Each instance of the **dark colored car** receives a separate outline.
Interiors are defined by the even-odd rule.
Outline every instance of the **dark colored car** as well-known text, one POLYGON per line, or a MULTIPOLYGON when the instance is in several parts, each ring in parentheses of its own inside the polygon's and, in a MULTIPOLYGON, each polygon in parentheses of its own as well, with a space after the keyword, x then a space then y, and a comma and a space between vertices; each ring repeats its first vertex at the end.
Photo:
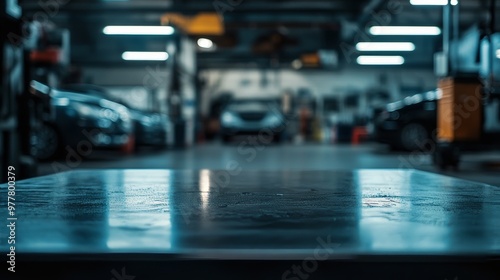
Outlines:
POLYGON ((50 101, 54 115, 51 121, 43 122, 35 132, 32 138, 33 153, 35 157, 42 161, 52 159, 64 153, 69 153, 68 148, 72 148, 71 152, 79 154, 73 156, 85 156, 90 150, 99 149, 113 149, 123 148, 130 144, 133 138, 133 128, 129 110, 123 105, 107 100, 101 98, 53 89, 50 89, 50 101))
POLYGON ((167 134, 169 122, 166 115, 154 112, 148 112, 132 108, 123 102, 112 97, 111 96, 106 89, 98 86, 86 84, 73 84, 69 85, 66 85, 60 88, 65 90, 94 96, 106 99, 108 99, 121 104, 127 107, 130 113, 134 126, 136 148, 143 146, 160 147, 165 147, 167 144, 167 134))
POLYGON ((425 149, 429 142, 428 141, 434 139, 434 134, 437 124, 437 101, 440 97, 439 91, 431 91, 429 92, 408 97, 403 100, 388 104, 385 109, 375 117, 374 139, 378 142, 387 144, 393 149, 400 149, 410 151, 425 149))
POLYGON ((284 131, 283 127, 285 120, 284 116, 281 111, 278 103, 274 100, 237 99, 229 102, 222 112, 220 121, 221 125, 221 132, 223 141, 227 142, 231 141, 232 137, 239 135, 257 135, 261 134, 264 137, 272 136, 274 141, 277 142, 281 141, 283 132, 284 131))

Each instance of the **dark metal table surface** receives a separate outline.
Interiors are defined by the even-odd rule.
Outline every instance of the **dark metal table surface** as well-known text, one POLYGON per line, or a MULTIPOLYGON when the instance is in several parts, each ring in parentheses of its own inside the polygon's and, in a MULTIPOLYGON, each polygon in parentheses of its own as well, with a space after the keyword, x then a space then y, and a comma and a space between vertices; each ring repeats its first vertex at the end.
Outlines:
MULTIPOLYGON (((278 261, 311 259, 316 260, 401 260, 407 258, 419 261, 427 261, 433 258, 458 259, 463 257, 497 261, 500 254, 500 188, 412 170, 358 170, 350 172, 319 171, 196 171, 148 170, 80 170, 16 182, 16 253, 30 262, 50 259, 60 261, 69 259, 88 260, 191 260, 278 261)), ((6 185, 1 185, 2 198, 6 198, 6 185)), ((6 199, 1 199, 0 206, 7 210, 6 199)), ((3 220, 8 219, 7 211, 1 210, 3 220)))

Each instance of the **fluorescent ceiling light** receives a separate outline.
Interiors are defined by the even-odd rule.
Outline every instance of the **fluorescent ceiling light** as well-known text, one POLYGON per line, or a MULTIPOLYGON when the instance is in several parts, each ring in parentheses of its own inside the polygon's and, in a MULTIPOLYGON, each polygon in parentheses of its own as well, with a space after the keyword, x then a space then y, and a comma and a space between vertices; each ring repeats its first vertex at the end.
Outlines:
POLYGON ((174 33, 174 28, 170 26, 107 26, 103 29, 103 33, 107 35, 170 35, 174 33))
POLYGON ((434 26, 372 26, 369 31, 373 35, 437 35, 441 34, 441 28, 434 26))
MULTIPOLYGON (((430 5, 439 6, 443 6, 448 4, 448 0, 410 0, 410 3, 413 5, 430 5)), ((456 5, 458 4, 458 0, 451 0, 451 5, 456 5)))
POLYGON ((359 56, 357 59, 357 63, 360 65, 400 65, 404 64, 405 60, 402 56, 359 56))
POLYGON ((201 39, 198 39, 197 43, 200 48, 209 49, 213 47, 213 42, 209 39, 203 38, 199 38, 201 39))
POLYGON ((167 60, 169 56, 167 52, 132 52, 128 51, 130 52, 124 52, 121 57, 125 60, 130 61, 165 61, 167 60))
POLYGON ((361 42, 356 45, 356 49, 359 51, 413 51, 415 50, 415 46, 413 43, 407 42, 361 42))

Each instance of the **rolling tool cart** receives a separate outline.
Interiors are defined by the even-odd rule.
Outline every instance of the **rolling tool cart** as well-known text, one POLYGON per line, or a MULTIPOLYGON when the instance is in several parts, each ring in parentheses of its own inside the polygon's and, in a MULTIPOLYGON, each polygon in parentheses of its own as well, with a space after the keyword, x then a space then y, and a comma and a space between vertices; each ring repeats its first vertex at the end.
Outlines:
POLYGON ((488 116, 485 112, 484 107, 492 103, 496 104, 497 110, 496 115, 498 115, 498 104, 500 100, 500 96, 493 96, 489 97, 484 97, 484 101, 476 111, 467 111, 461 110, 459 102, 452 105, 458 109, 452 110, 451 117, 445 113, 448 109, 440 109, 453 106, 451 105, 441 104, 447 101, 439 101, 438 124, 438 130, 436 146, 433 152, 433 164, 441 169, 451 167, 457 170, 460 163, 461 156, 464 151, 473 152, 496 150, 500 150, 500 132, 496 131, 489 131, 485 130, 485 123, 488 122, 487 118, 496 116, 488 116), (471 115, 473 117, 462 117, 471 115))
POLYGON ((444 78, 439 83, 439 89, 441 96, 438 102, 437 140, 433 155, 433 160, 434 164, 443 169, 449 167, 458 168, 461 150, 466 146, 480 144, 483 134, 483 87, 478 78, 464 77, 460 78, 456 77, 454 78, 444 78))
POLYGON ((441 97, 438 102, 437 140, 433 155, 433 161, 435 165, 442 169, 449 167, 458 168, 462 151, 469 151, 500 150, 500 88, 495 78, 500 69, 500 60, 492 54, 500 42, 500 33, 497 33, 482 41, 483 54, 482 65, 483 69, 480 74, 473 78, 467 77, 444 78, 439 83, 439 90, 441 97), (488 46, 494 45, 495 49, 488 46))
MULTIPOLYGON (((468 75, 464 76, 464 72, 457 60, 457 55, 451 56, 450 65, 453 72, 450 77, 440 79, 439 88, 441 95, 438 105, 437 138, 436 145, 433 151, 433 161, 435 165, 442 169, 449 167, 458 168, 462 151, 476 151, 496 149, 500 149, 500 89, 499 85, 500 69, 500 61, 497 51, 500 47, 500 33, 495 32, 496 5, 494 0, 490 0, 486 24, 481 28, 475 42, 464 39, 465 44, 471 43, 477 46, 480 61, 476 58, 474 63, 478 63, 468 75)), ((447 34, 445 38, 445 53, 449 54, 450 44, 447 34)), ((450 26, 445 18, 445 34, 449 33, 450 26)), ((455 49, 460 48, 460 43, 455 39, 455 49)))

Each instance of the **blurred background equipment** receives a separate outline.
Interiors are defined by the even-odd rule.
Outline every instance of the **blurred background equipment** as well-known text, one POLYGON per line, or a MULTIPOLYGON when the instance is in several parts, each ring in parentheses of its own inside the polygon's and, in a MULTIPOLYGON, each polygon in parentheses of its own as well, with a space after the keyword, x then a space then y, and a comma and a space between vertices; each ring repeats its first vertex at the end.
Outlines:
MULTIPOLYGON (((452 20, 449 14, 451 7, 446 6, 444 17, 445 36, 443 42, 443 50, 448 62, 447 67, 448 71, 443 74, 439 82, 439 89, 441 97, 438 103, 437 144, 433 152, 433 163, 442 170, 450 166, 457 170, 461 161, 462 151, 472 150, 488 150, 500 148, 500 116, 498 109, 499 94, 497 90, 498 80, 498 66, 500 62, 498 39, 497 12, 498 8, 495 0, 489 0, 486 7, 487 17, 471 28, 460 39, 457 31, 460 27, 458 19, 452 20), (473 51, 468 54, 463 53, 463 49, 473 51)), ((456 7, 454 13, 458 12, 456 7)))
MULTIPOLYGON (((500 92, 500 1, 487 0, 0 0, 0 193, 18 180, 20 206, 17 246, 21 254, 7 254, 11 259, 19 256, 19 276, 39 269, 61 278, 154 279, 165 273, 179 278, 256 279, 384 279, 396 276, 402 279, 500 279, 500 92), (328 237, 324 244, 325 264, 308 259, 322 237, 328 237), (11 165, 16 169, 15 176, 6 172, 11 165)), ((0 207, 14 213, 11 201, 1 198, 0 207)), ((16 231, 9 224, 11 240, 16 231)))
POLYGON ((384 110, 375 115, 375 123, 374 140, 387 144, 394 150, 402 149, 408 151, 417 151, 426 149, 429 145, 429 141, 435 141, 437 118, 437 104, 440 97, 440 92, 436 90, 414 95, 387 105, 384 110))
POLYGON ((105 99, 97 93, 92 94, 92 91, 83 92, 82 88, 77 88, 73 91, 68 89, 63 90, 59 89, 51 88, 50 95, 55 117, 50 121, 45 121, 35 133, 35 156, 40 160, 45 161, 55 159, 62 156, 66 153, 75 153, 77 150, 81 157, 95 149, 109 148, 125 148, 130 141, 134 141, 134 128, 132 124, 131 113, 125 106, 105 99))
MULTIPOLYGON (((33 155, 33 135, 43 121, 52 117, 49 99, 49 91, 47 87, 40 86, 37 82, 33 81, 33 72, 35 68, 31 59, 33 54, 40 50, 39 42, 45 38, 41 31, 42 27, 38 22, 21 21, 22 10, 16 1, 1 1, 0 10, 2 23, 0 29, 1 42, 0 47, 1 52, 0 59, 0 64, 2 71, 0 78, 1 93, 0 98, 0 144, 1 166, 5 171, 8 166, 13 166, 19 179, 37 176, 37 163, 33 155)), ((7 181, 6 174, 2 172, 1 181, 7 181)))
MULTIPOLYGON (((445 1, 432 5, 427 2, 362 0, 358 1, 223 1, 126 1, 74 0, 67 2, 24 1, 6 1, 2 31, 4 35, 2 86, 6 88, 1 105, 4 113, 13 96, 32 100, 13 104, 24 107, 20 123, 31 123, 16 128, 11 132, 30 136, 21 138, 17 151, 22 154, 10 157, 42 169, 38 174, 56 172, 48 165, 64 161, 71 153, 68 149, 84 140, 74 129, 110 129, 98 135, 99 146, 92 145, 92 153, 78 153, 78 167, 127 162, 134 167, 143 156, 148 164, 175 167, 182 155, 196 163, 188 154, 202 149, 208 155, 231 152, 231 145, 219 145, 225 139, 239 145, 273 127, 266 123, 269 112, 253 107, 245 111, 230 109, 231 104, 246 100, 266 100, 275 102, 285 127, 274 138, 284 145, 270 145, 270 150, 283 148, 287 155, 293 149, 327 149, 334 151, 355 148, 371 150, 362 156, 386 155, 391 157, 411 151, 436 160, 435 150, 463 131, 465 126, 475 129, 475 140, 457 144, 453 150, 473 154, 472 149, 495 139, 494 134, 500 132, 500 101, 498 97, 498 22, 495 18, 499 3, 492 1, 445 1), (459 82, 445 88, 443 80, 464 81, 464 77, 473 77, 482 87, 481 109, 473 110, 467 120, 474 123, 446 130, 450 137, 445 142, 438 130, 444 123, 439 116, 450 112, 456 122, 465 112, 455 106, 472 106, 459 82), (114 111, 126 107, 132 124, 130 129, 118 129, 122 125, 107 109, 114 111), (23 95, 31 86, 31 81, 36 81, 38 89, 47 88, 50 95, 23 95), (97 117, 77 117, 77 112, 96 112, 97 117), (45 159, 46 163, 38 164, 34 158, 45 159), (156 149, 157 159, 148 153, 156 149), (18 32, 8 33, 16 25, 18 32), (108 112, 102 120, 101 110, 108 112), (71 122, 72 129, 63 128, 71 122), (81 103, 91 107, 75 105, 81 103)), ((215 161, 200 161, 210 167, 215 161)))
POLYGON ((244 135, 254 135, 258 137, 260 142, 269 143, 282 141, 285 125, 285 119, 278 102, 274 100, 242 99, 234 99, 229 102, 222 112, 220 121, 221 125, 221 132, 222 140, 227 143, 231 141, 234 137, 244 135))
POLYGON ((169 126, 168 116, 165 114, 158 111, 150 110, 143 110, 133 107, 134 104, 130 104, 127 99, 114 96, 105 88, 98 86, 86 84, 67 84, 59 87, 59 90, 93 96, 105 100, 109 100, 127 107, 133 124, 135 149, 142 147, 167 147, 167 133, 169 126))

